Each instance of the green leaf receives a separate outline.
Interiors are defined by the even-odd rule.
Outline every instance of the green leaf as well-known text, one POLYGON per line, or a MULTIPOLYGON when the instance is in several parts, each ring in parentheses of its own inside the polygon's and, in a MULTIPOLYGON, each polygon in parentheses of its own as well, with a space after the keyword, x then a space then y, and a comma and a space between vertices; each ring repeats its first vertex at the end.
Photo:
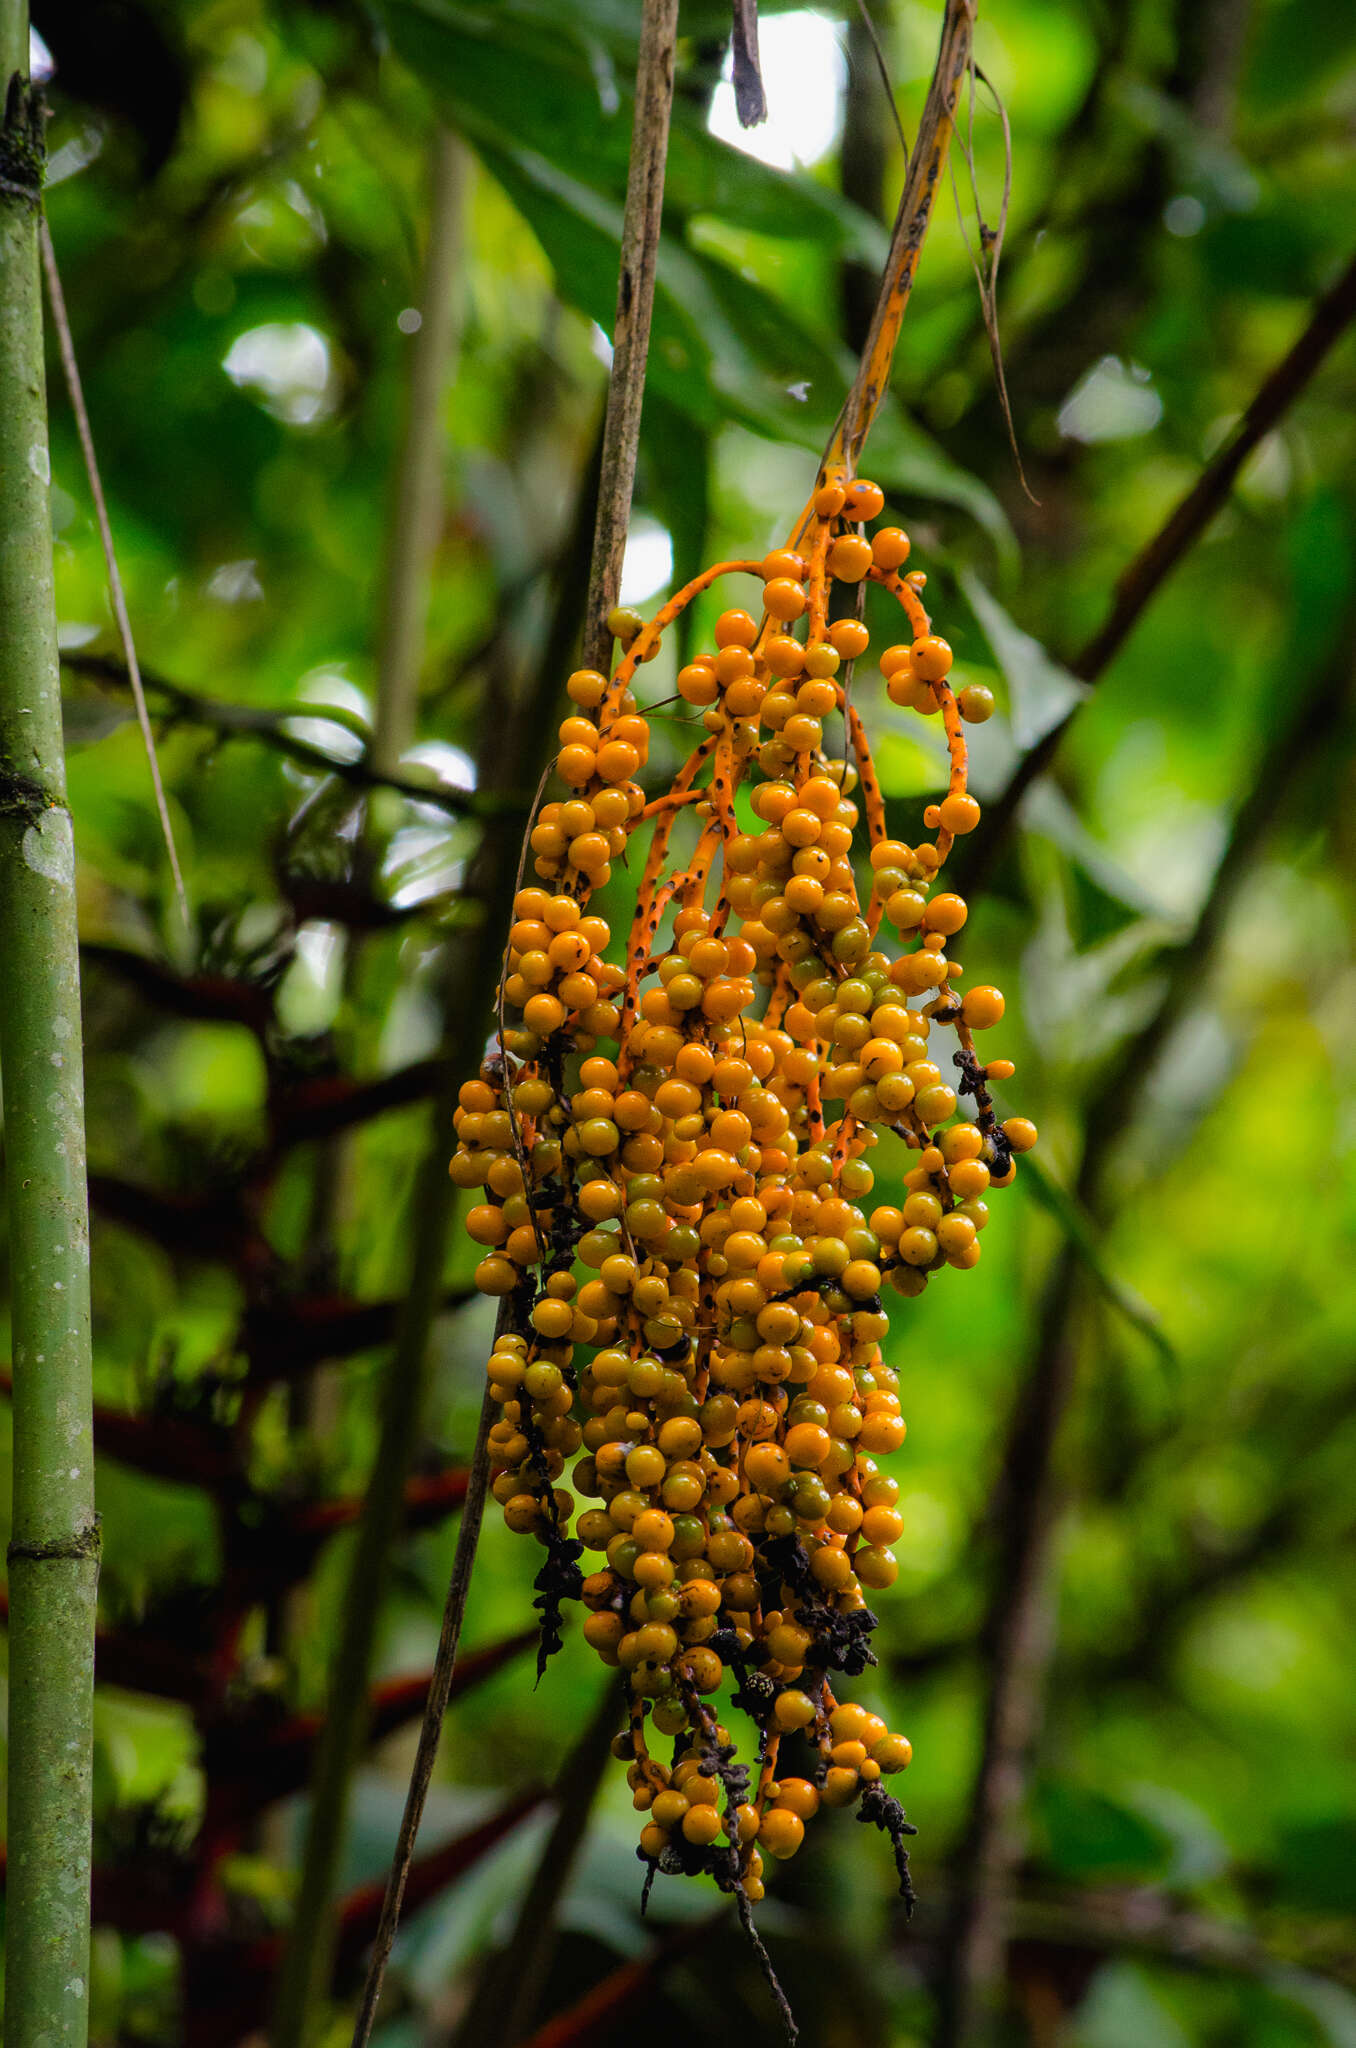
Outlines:
MULTIPOLYGON (((505 80, 512 79, 512 136, 618 199, 625 195, 630 148, 634 46, 624 35, 610 52, 605 42, 563 32, 559 8, 461 4, 461 0, 384 0, 383 11, 396 50, 430 87, 447 116, 473 144, 502 148, 507 138, 504 102, 505 80)), ((806 173, 780 172, 708 133, 704 109, 679 96, 674 103, 665 187, 665 208, 680 215, 710 212, 767 235, 821 241, 838 255, 877 264, 884 258, 887 237, 873 218, 806 173)), ((616 25, 637 12, 628 2, 616 25)))
MULTIPOLYGON (((691 426, 661 394, 651 391, 645 400, 645 426, 638 494, 666 525, 672 540, 677 579, 704 558, 710 518, 710 449, 705 437, 695 438, 691 426)), ((679 645, 685 649, 695 623, 691 607, 678 621, 679 645)))
MULTIPOLYGON (((1344 1985, 1306 1970, 1286 1969, 1277 1971, 1269 1978, 1269 1987, 1278 1996, 1300 2007, 1318 2025, 1321 2039, 1332 2048, 1356 2048, 1356 1995, 1344 1985)), ((1350 1905, 1351 1891, 1349 1885, 1342 1905, 1350 1905)))
POLYGON ((1118 1873, 1144 1878, 1160 1875, 1166 1867, 1171 1847, 1165 1835, 1133 1809, 1092 1786, 1061 1778, 1041 1781, 1035 1790, 1034 1809, 1045 1837, 1046 1858, 1059 1875, 1076 1877, 1107 1876, 1118 1873))
POLYGON ((1021 1171, 1038 1203, 1055 1219, 1104 1296, 1131 1326, 1147 1339, 1176 1376, 1181 1371, 1177 1354, 1162 1329, 1154 1310, 1111 1269, 1104 1255, 1093 1220, 1074 1195, 1064 1188, 1034 1154, 1022 1158, 1021 1171))
POLYGON ((1278 1897, 1303 1909, 1317 1911, 1342 1911, 1350 1909, 1356 1889, 1356 1815, 1321 1815, 1292 1823, 1281 1830, 1277 1854, 1278 1897))
POLYGON ((994 543, 1001 572, 1006 574, 1016 565, 1017 545, 1009 521, 996 495, 977 477, 949 457, 937 441, 896 402, 884 404, 872 430, 866 469, 892 499, 915 497, 952 506, 968 514, 994 543))
POLYGON ((1033 784, 1022 805, 1023 829, 1040 833, 1051 840, 1104 896, 1133 916, 1151 918, 1169 926, 1174 922, 1165 906, 1151 895, 1092 835, 1058 785, 1049 777, 1041 777, 1033 784))
MULTIPOLYGON (((826 388, 833 383, 833 364, 813 338, 799 331, 780 303, 708 256, 697 256, 667 236, 660 246, 648 376, 652 388, 706 429, 731 420, 768 435, 818 442, 788 390, 788 373, 809 357, 826 388)), ((510 145, 481 149, 482 159, 533 228, 555 270, 561 292, 607 331, 614 321, 621 206, 533 150, 510 145)))
POLYGON ((1041 644, 1017 625, 974 573, 963 569, 957 577, 963 592, 985 636, 1008 687, 1013 735, 1023 752, 1034 746, 1088 696, 1090 688, 1053 659, 1041 644))

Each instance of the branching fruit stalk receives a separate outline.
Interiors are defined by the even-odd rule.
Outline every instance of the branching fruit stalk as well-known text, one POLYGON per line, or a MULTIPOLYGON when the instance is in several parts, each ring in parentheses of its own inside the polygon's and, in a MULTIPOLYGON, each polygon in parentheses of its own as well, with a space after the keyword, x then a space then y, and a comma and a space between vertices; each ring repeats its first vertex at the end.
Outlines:
POLYGON ((9 1557, 10 1635, 6 2040, 19 2048, 80 2048, 87 2036, 93 1656, 98 1540, 94 1508, 85 1144, 73 834, 65 787, 53 580, 39 254, 43 138, 41 110, 27 74, 28 21, 24 0, 0 0, 0 668, 0 1039, 12 1292, 14 1510, 9 1557))

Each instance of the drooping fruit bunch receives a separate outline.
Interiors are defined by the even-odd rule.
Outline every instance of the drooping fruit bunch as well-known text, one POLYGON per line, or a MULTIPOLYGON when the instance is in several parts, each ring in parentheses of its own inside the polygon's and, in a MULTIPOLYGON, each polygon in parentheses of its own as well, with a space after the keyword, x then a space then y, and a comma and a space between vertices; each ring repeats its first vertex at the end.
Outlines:
POLYGON ((549 1553, 537 1582, 546 1653, 558 1643, 561 1599, 582 1597, 587 1642, 627 1675, 632 1724, 621 1738, 651 1870, 705 1869, 744 1900, 761 1897, 763 1856, 790 1857, 818 1807, 851 1805, 892 1834, 904 1882, 904 1814, 880 1781, 909 1763, 910 1743, 836 1688, 873 1661, 868 1595, 895 1580, 899 1485, 876 1462, 903 1442, 897 1375, 882 1359, 886 1293, 916 1297, 939 1269, 977 1264, 989 1189, 1008 1185, 1036 1130, 1021 1118, 997 1122, 987 1087, 1012 1065, 977 1058, 973 1036, 1003 1016, 997 988, 961 990, 948 948, 967 920, 966 903, 938 881, 952 842, 980 819, 967 785, 963 724, 990 715, 988 690, 950 686, 951 648, 933 633, 899 528, 862 531, 883 509, 876 484, 830 480, 818 490, 790 547, 764 559, 719 563, 686 586, 649 622, 613 615, 625 652, 614 673, 574 672, 555 767, 566 793, 543 807, 529 835, 537 881, 518 890, 503 983, 499 1042, 481 1077, 462 1088, 454 1181, 483 1192, 465 1222, 484 1252, 477 1285, 504 1300, 488 1376, 501 1417, 492 1430, 493 1490, 510 1528, 538 1537, 549 1553), (898 600, 908 631, 878 656, 890 699, 942 720, 950 778, 914 846, 892 838, 850 678, 869 646, 860 594, 873 581, 898 600), (631 685, 677 614, 721 576, 755 577, 761 602, 720 614, 712 648, 681 668, 677 689, 705 731, 671 787, 648 798, 642 781, 650 735, 631 685), (621 855, 650 835, 623 957, 608 960, 613 932, 587 905, 621 855), (900 1206, 871 1206, 873 1149, 888 1129, 915 1154, 900 1206), (727 1679, 760 1733, 752 1774, 709 1703, 727 1679), (831 601, 856 594, 856 616, 829 618, 831 601), (651 1751, 654 1731, 675 1742, 669 1765, 651 1751), (778 1767, 789 1738, 801 1759, 791 1775, 778 1767))

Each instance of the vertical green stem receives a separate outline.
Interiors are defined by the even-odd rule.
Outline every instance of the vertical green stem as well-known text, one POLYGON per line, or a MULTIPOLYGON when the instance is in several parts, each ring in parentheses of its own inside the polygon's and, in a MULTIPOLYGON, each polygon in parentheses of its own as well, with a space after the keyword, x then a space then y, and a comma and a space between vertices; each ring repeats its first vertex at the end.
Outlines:
MULTIPOLYGON (((272 2028, 273 2048, 296 2048, 313 2038, 322 2020, 335 1958, 333 1892, 348 1816, 351 1785, 367 1733, 368 1684, 392 1547, 400 1525, 405 1483, 424 1404, 428 1339, 440 1302, 454 1192, 445 1167, 456 1137, 450 1122, 455 1096, 435 1108, 435 1135, 417 1181, 410 1283, 399 1321, 394 1355, 383 1382, 378 1419, 378 1447, 353 1553, 314 1778, 292 1933, 280 1974, 272 2028)), ((467 162, 462 144, 440 127, 431 150, 431 211, 416 342, 386 568, 371 762, 380 773, 392 773, 414 737, 431 572, 441 514, 443 453, 439 414, 455 335, 454 284, 462 237, 467 162)), ((449 1002, 450 1047, 457 1071, 470 1071, 485 1025, 476 1002, 449 1002)), ((336 1144, 324 1157, 322 1187, 338 1187, 342 1156, 336 1144)), ((477 952, 472 986, 490 986, 496 964, 477 952)), ((322 1195, 316 1224, 327 1231, 326 1198, 322 1195)))
POLYGON ((431 210, 417 333, 413 344, 405 433, 388 544, 378 665, 378 692, 371 753, 372 766, 381 774, 393 773, 416 735, 419 674, 424 651, 432 570, 441 524, 444 454, 440 412, 458 332, 458 280, 464 236, 469 157, 463 142, 441 126, 435 134, 431 155, 431 210))
POLYGON ((87 2036, 93 1648, 98 1539, 93 1495, 87 1213, 73 834, 66 798, 55 626, 39 257, 42 121, 27 76, 26 0, 0 0, 0 698, 0 1043, 12 1285, 14 1511, 9 1557, 10 1637, 6 2042, 16 2048, 79 2048, 87 2036))

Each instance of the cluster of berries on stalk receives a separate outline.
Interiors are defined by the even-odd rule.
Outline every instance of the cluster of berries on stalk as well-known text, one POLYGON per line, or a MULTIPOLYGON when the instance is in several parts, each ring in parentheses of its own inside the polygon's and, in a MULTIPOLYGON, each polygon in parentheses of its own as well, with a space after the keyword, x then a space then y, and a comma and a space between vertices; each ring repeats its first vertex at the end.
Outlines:
POLYGON ((990 1189, 1008 1186, 1035 1127, 995 1115, 988 1084, 1012 1075, 1009 1061, 980 1061, 973 1038, 1004 1014, 996 987, 961 989, 949 947, 966 922, 966 903, 938 881, 953 840, 978 824, 962 729, 993 710, 986 688, 951 688, 952 650, 932 631, 902 530, 863 531, 884 506, 875 483, 826 481, 788 547, 764 559, 720 562, 677 593, 650 622, 613 614, 624 652, 614 674, 574 672, 555 767, 566 793, 543 807, 529 834, 536 879, 516 893, 494 1057, 462 1091, 453 1180, 480 1193, 465 1226, 483 1250, 477 1285, 504 1300, 491 1360, 493 1490, 510 1528, 539 1538, 549 1553, 537 1583, 547 1651, 558 1643, 561 1600, 582 1598, 586 1641, 626 1675, 631 1725, 620 1737, 650 1870, 706 1870, 743 1902, 763 1896, 763 1857, 789 1858, 819 1806, 852 1806, 893 1835, 904 1883, 904 1814, 881 1781, 909 1763, 910 1743, 838 1689, 872 1662, 870 1594, 895 1580, 899 1485, 877 1463, 904 1441, 896 1372, 883 1360, 887 1294, 916 1297, 940 1269, 978 1263, 990 1189), (872 581, 898 601, 908 630, 878 657, 889 698, 942 721, 950 779, 914 846, 892 837, 851 680, 869 645, 860 593, 872 581), (757 578, 761 604, 720 614, 712 648, 681 667, 676 687, 705 730, 669 789, 646 797, 649 728, 632 683, 679 612, 720 576, 757 578), (642 834, 649 837, 624 950, 588 901, 642 834), (872 1205, 872 1152, 887 1131, 913 1154, 899 1204, 872 1205), (757 1758, 744 1765, 711 1703, 726 1681, 759 1730, 757 1758), (866 823, 869 894, 851 857, 866 823), (846 592, 858 615, 829 618, 846 592))

